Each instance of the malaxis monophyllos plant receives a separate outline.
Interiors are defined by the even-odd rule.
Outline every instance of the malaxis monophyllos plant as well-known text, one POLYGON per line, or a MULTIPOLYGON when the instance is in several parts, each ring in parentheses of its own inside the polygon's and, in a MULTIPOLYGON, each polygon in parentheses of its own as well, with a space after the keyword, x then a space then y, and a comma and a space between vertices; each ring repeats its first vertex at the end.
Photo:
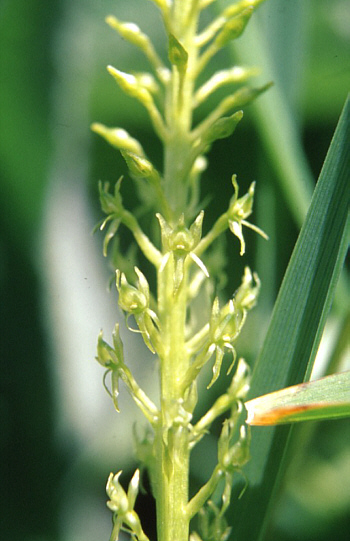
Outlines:
MULTIPOLYGON (((168 63, 164 64, 148 37, 135 24, 122 22, 110 15, 106 22, 125 39, 140 49, 147 58, 152 73, 124 73, 109 65, 108 70, 123 91, 141 102, 149 114, 153 128, 163 144, 164 154, 163 171, 159 172, 147 157, 140 143, 121 128, 109 128, 95 123, 92 128, 120 151, 126 162, 131 177, 147 184, 147 189, 153 192, 160 237, 159 245, 145 234, 135 216, 123 206, 120 179, 111 193, 108 183, 100 184, 101 208, 107 216, 100 228, 106 231, 103 254, 121 224, 131 231, 140 250, 155 268, 157 276, 157 292, 152 296, 146 276, 135 266, 135 276, 127 276, 117 268, 116 281, 120 306, 128 318, 133 316, 146 345, 159 361, 160 404, 156 405, 144 392, 127 365, 117 324, 113 334, 113 346, 108 345, 99 334, 97 359, 106 370, 104 381, 118 412, 119 379, 123 381, 146 418, 151 429, 138 445, 148 471, 157 507, 158 541, 224 541, 230 533, 224 515, 229 504, 233 477, 249 459, 250 431, 244 423, 237 431, 237 424, 249 386, 250 370, 243 359, 236 360, 235 344, 249 311, 256 303, 260 285, 258 277, 247 268, 235 295, 224 304, 215 296, 206 323, 200 328, 193 327, 193 319, 188 317, 192 303, 204 281, 216 279, 205 266, 205 255, 219 236, 229 229, 239 240, 241 256, 245 251, 243 227, 249 227, 265 236, 259 228, 247 221, 253 209, 254 182, 245 195, 240 196, 236 177, 232 176, 233 194, 226 212, 218 217, 210 231, 202 236, 204 212, 201 208, 199 182, 206 165, 205 155, 216 140, 230 136, 243 116, 242 108, 253 100, 270 85, 255 89, 242 85, 230 93, 197 125, 193 125, 194 110, 219 88, 229 84, 241 85, 256 72, 252 69, 239 67, 218 71, 203 84, 197 83, 207 65, 219 50, 242 34, 254 10, 263 0, 243 0, 228 7, 199 32, 200 13, 216 0, 153 0, 160 10, 168 39, 168 63), (207 483, 189 500, 189 464, 191 450, 205 435, 216 418, 227 413, 218 442, 218 462, 207 483), (208 362, 212 365, 212 376, 207 387, 213 385, 219 376, 226 351, 233 357, 227 372, 235 371, 227 392, 218 398, 201 419, 194 423, 193 414, 197 401, 197 378, 208 362), (198 515, 197 529, 190 534, 190 521, 198 515), (221 485, 221 504, 212 497, 221 485), (105 379, 111 373, 111 391, 105 379)), ((148 541, 134 507, 139 487, 139 471, 137 469, 126 492, 119 482, 121 472, 110 475, 107 484, 108 506, 114 514, 111 541, 117 541, 120 530, 128 531, 134 540, 148 541)))

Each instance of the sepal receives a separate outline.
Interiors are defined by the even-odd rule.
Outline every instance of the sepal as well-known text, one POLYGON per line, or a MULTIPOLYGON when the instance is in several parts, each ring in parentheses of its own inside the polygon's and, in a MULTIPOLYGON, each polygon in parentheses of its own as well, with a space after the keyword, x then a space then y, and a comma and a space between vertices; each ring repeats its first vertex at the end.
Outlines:
POLYGON ((274 83, 270 82, 258 88, 243 87, 235 92, 232 98, 232 107, 240 108, 250 104, 261 94, 268 90, 274 83))
POLYGON ((155 183, 160 182, 160 178, 159 174, 153 165, 148 159, 141 155, 138 155, 132 152, 126 151, 121 151, 130 172, 133 178, 145 178, 149 179, 155 183))
POLYGON ((120 471, 116 474, 110 473, 107 481, 106 490, 107 494, 110 499, 107 501, 107 505, 111 511, 115 513, 119 513, 122 515, 126 514, 129 509, 129 503, 127 495, 120 483, 119 478, 123 471, 120 471))
POLYGON ((240 37, 243 33, 252 15, 254 10, 254 6, 250 6, 245 9, 238 15, 228 20, 224 25, 221 31, 215 39, 215 44, 217 47, 219 49, 227 45, 231 41, 240 37))
POLYGON ((186 71, 187 68, 188 54, 183 46, 173 34, 169 34, 169 41, 168 56, 170 61, 172 65, 176 66, 179 72, 183 75, 186 71))
MULTIPOLYGON (((107 182, 102 183, 100 180, 99 185, 99 195, 101 207, 103 212, 108 215, 113 215, 113 217, 119 217, 123 213, 124 209, 120 192, 121 183, 123 178, 121 176, 115 185, 114 191, 114 195, 109 192, 109 183, 107 182)), ((104 222, 101 227, 103 230, 105 222, 104 222)))
POLYGON ((232 115, 228 117, 223 117, 216 120, 212 126, 208 130, 203 137, 202 143, 206 146, 210 146, 214 142, 217 140, 226 138, 233 134, 238 124, 243 117, 243 111, 238 111, 232 115))

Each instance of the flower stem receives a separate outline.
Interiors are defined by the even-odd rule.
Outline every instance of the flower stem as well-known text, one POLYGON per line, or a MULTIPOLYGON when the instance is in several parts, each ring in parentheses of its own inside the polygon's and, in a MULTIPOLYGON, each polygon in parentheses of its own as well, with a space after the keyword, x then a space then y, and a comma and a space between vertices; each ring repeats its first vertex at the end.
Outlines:
MULTIPOLYGON (((189 367, 190 359, 186 349, 185 334, 188 280, 188 270, 186 264, 180 283, 175 286, 176 264, 174 257, 170 257, 164 268, 158 269, 158 308, 164 353, 160 359, 161 381, 161 416, 156 430, 157 466, 157 519, 158 541, 189 541, 189 519, 186 510, 188 502, 189 460, 190 451, 189 430, 191 415, 184 409, 182 379, 189 367)), ((164 192, 171 208, 173 225, 185 211, 188 203, 188 176, 192 166, 192 149, 190 135, 192 124, 192 108, 195 80, 194 76, 198 53, 195 38, 199 15, 198 10, 193 9, 193 0, 174 0, 171 17, 172 22, 171 31, 174 37, 173 47, 178 47, 178 51, 187 56, 182 65, 173 64, 171 77, 166 89, 165 106, 165 114, 168 136, 164 143, 164 192)), ((169 49, 169 56, 174 53, 169 49)))
POLYGON ((182 375, 189 367, 189 358, 186 353, 184 332, 186 316, 186 300, 187 278, 185 271, 181 284, 175 292, 174 281, 175 264, 173 258, 169 258, 165 268, 158 273, 158 300, 160 323, 163 337, 164 353, 161 359, 161 413, 158 425, 156 429, 157 465, 157 524, 159 541, 188 541, 189 533, 189 522, 185 512, 188 500, 189 455, 190 451, 188 427, 190 416, 183 408, 183 398, 180 384, 182 375))
POLYGON ((192 164, 192 148, 190 135, 192 123, 194 87, 198 50, 195 40, 199 15, 197 10, 192 10, 193 0, 175 0, 173 7, 173 32, 176 33, 176 37, 188 54, 187 66, 183 73, 177 66, 173 65, 171 78, 166 89, 165 110, 165 115, 169 136, 165 142, 164 153, 164 188, 166 197, 173 210, 175 222, 186 208, 188 196, 188 177, 192 164))

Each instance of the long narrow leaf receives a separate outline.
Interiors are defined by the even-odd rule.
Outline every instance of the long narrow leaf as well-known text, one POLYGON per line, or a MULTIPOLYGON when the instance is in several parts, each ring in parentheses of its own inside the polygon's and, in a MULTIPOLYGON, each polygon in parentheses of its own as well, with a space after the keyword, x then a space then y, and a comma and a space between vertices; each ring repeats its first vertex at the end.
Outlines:
POLYGON ((258 397, 245 403, 247 411, 247 423, 253 426, 264 426, 311 420, 331 419, 350 416, 350 371, 329 376, 313 381, 293 386, 258 397))
MULTIPOLYGON (((319 179, 305 223, 300 234, 280 290, 266 338, 254 370, 250 398, 299 383, 308 378, 317 349, 347 248, 346 229, 350 194, 349 185, 350 157, 349 147, 350 139, 350 104, 349 99, 345 106, 319 179)), ((233 539, 241 541, 257 541, 262 538, 265 520, 278 477, 290 429, 290 427, 253 427, 252 434, 251 460, 246 469, 249 484, 244 496, 233 508, 233 539)))

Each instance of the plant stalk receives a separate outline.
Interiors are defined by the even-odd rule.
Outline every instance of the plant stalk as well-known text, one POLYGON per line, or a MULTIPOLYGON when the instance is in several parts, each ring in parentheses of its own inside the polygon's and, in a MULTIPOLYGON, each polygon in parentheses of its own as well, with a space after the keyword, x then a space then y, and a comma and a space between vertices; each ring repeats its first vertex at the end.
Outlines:
POLYGON ((177 39, 185 49, 188 55, 187 69, 183 75, 175 65, 172 69, 172 76, 166 89, 165 110, 165 117, 169 135, 164 148, 164 187, 165 195, 173 211, 173 218, 175 222, 185 210, 188 202, 188 175, 192 166, 192 150, 190 133, 191 133, 193 110, 193 100, 195 85, 195 78, 198 50, 195 41, 199 15, 196 9, 192 10, 194 0, 175 0, 173 8, 173 28, 177 39))
POLYGON ((184 411, 181 387, 182 374, 186 371, 189 365, 189 359, 185 349, 185 336, 187 276, 185 271, 182 282, 176 291, 174 287, 174 274, 177 266, 173 258, 169 258, 165 268, 158 275, 158 300, 160 312, 160 323, 162 331, 164 354, 160 360, 161 364, 161 412, 159 422, 156 429, 157 465, 157 525, 159 541, 188 541, 189 535, 189 522, 185 511, 188 499, 189 458, 190 448, 189 443, 188 422, 189 414, 184 411))
MULTIPOLYGON (((158 271, 158 305, 164 354, 160 360, 161 382, 161 412, 158 426, 156 430, 157 464, 157 521, 158 541, 189 541, 189 520, 186 508, 188 501, 189 463, 190 448, 189 441, 189 423, 191 416, 183 407, 183 390, 181 384, 182 379, 189 367, 190 359, 185 346, 185 333, 188 279, 186 265, 180 284, 175 286, 176 262, 172 255, 163 269, 158 271)), ((164 153, 164 192, 172 211, 173 227, 186 208, 188 200, 188 175, 192 166, 190 134, 192 125, 193 98, 195 81, 194 76, 197 59, 197 49, 194 38, 196 33, 198 21, 198 10, 193 9, 193 0, 175 0, 173 5, 172 20, 172 31, 176 39, 187 52, 187 66, 184 70, 173 64, 172 75, 166 90, 165 115, 169 136, 165 142, 164 153)))

